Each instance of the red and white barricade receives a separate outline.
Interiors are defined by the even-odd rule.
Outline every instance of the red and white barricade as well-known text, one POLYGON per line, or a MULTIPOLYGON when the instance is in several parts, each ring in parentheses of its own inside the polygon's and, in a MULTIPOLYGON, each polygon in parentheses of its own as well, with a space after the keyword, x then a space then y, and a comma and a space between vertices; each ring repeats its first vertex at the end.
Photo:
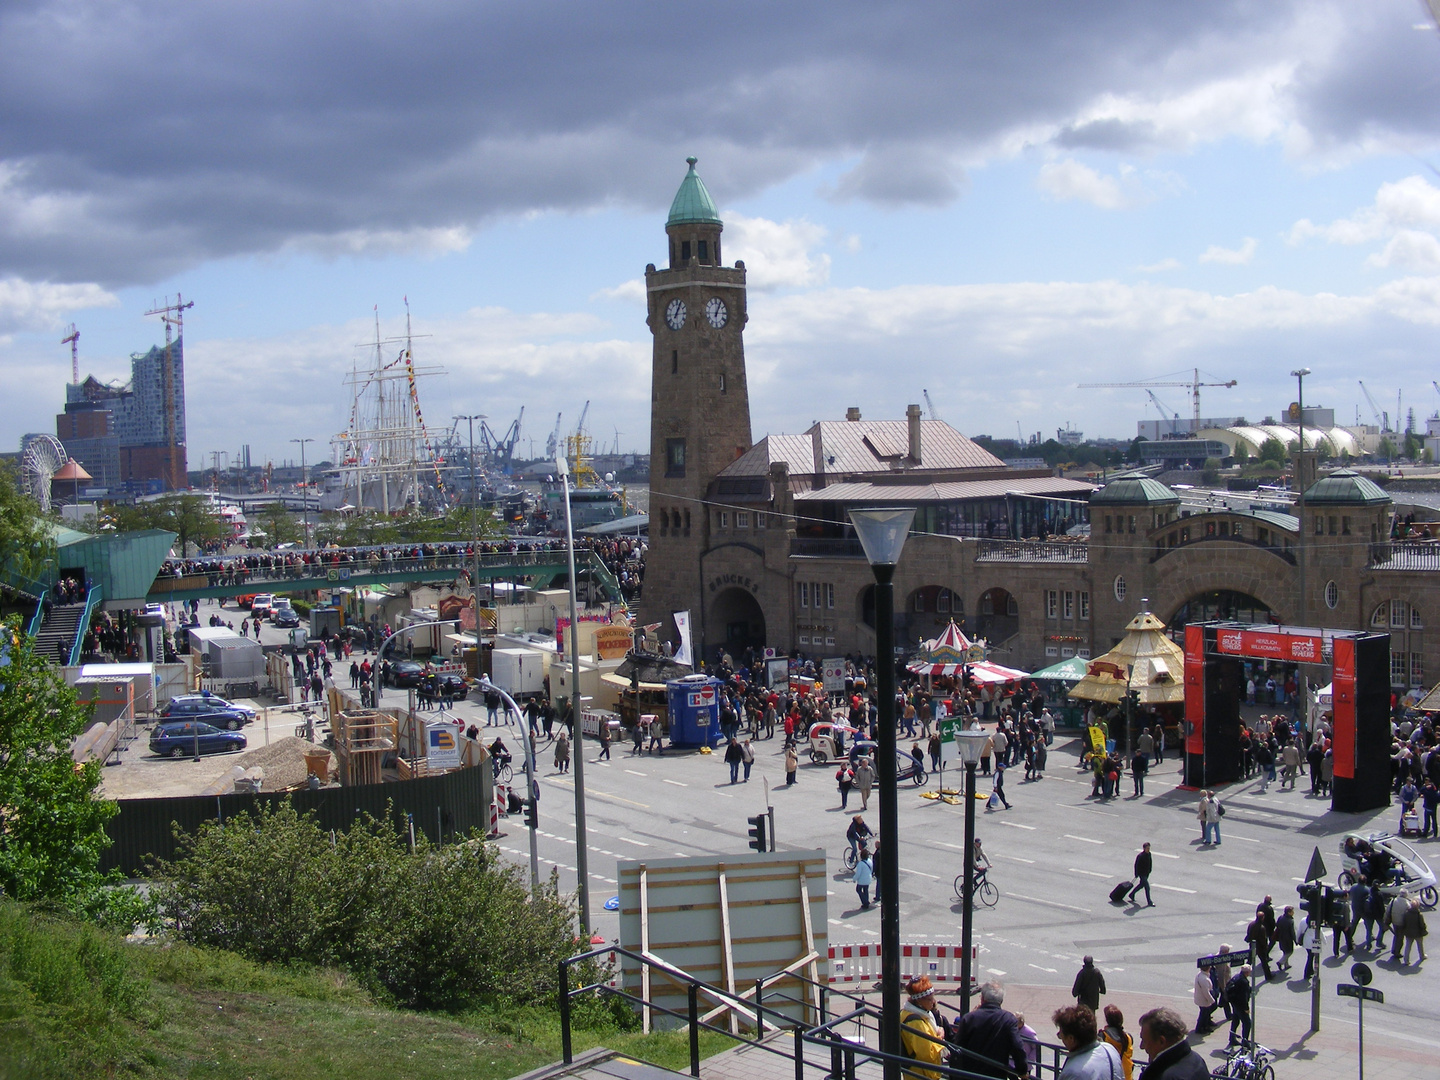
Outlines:
MULTIPOLYGON (((960 983, 963 946, 955 944, 927 944, 901 944, 901 977, 906 980, 925 975, 935 984, 960 983)), ((829 981, 833 984, 878 982, 881 976, 881 949, 878 943, 854 945, 830 945, 829 950, 829 981)), ((978 957, 978 946, 971 945, 972 964, 978 957)))

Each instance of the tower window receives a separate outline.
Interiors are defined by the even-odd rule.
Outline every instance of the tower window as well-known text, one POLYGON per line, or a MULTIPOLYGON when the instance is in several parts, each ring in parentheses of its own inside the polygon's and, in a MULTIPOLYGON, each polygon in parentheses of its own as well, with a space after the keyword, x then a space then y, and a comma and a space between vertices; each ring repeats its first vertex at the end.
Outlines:
POLYGON ((672 350, 672 374, 678 374, 678 350, 672 350))
POLYGON ((702 264, 708 262, 708 246, 707 241, 702 239, 697 242, 699 260, 702 264))
POLYGON ((681 242, 681 263, 688 263, 691 257, 691 244, 689 240, 681 242))
POLYGON ((726 377, 723 372, 719 374, 719 389, 722 394, 726 393, 726 377))
POLYGON ((666 477, 684 477, 686 464, 686 441, 682 438, 672 438, 666 440, 666 477))

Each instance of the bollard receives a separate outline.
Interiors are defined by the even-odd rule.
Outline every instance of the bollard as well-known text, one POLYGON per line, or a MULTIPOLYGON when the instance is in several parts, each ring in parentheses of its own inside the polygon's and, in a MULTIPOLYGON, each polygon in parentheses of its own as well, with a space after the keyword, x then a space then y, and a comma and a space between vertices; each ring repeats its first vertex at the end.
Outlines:
POLYGON ((762 998, 763 994, 763 979, 756 978, 755 983, 755 1000, 756 1030, 757 1042, 764 1037, 763 1006, 762 998))
POLYGON ((699 1078, 700 1071, 699 1030, 698 1005, 698 986, 692 982, 688 987, 689 1042, 690 1052, 690 1064, 692 1077, 699 1078))
POLYGON ((570 1019, 570 1002, 568 984, 568 965, 562 961, 559 965, 559 976, 558 980, 560 1013, 562 1029, 562 1055, 564 1063, 568 1065, 572 1063, 573 1058, 570 1019))

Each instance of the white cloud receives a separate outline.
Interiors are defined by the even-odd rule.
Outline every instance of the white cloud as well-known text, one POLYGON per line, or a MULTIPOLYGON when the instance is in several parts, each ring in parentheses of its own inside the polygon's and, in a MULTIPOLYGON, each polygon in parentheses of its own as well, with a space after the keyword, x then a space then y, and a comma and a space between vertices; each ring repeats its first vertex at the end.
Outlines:
POLYGON ((748 288, 760 291, 785 287, 813 287, 825 284, 829 278, 831 260, 828 254, 817 254, 812 251, 825 240, 827 232, 823 227, 804 220, 790 220, 782 223, 763 218, 749 218, 726 211, 722 216, 725 222, 724 256, 727 263, 739 260, 746 262, 748 288))
POLYGON ((59 326, 75 311, 104 307, 116 307, 119 303, 118 298, 98 285, 90 283, 64 284, 26 281, 15 277, 0 279, 0 334, 24 330, 51 330, 59 326))
POLYGON ((1390 238, 1383 250, 1370 256, 1366 261, 1366 266, 1378 268, 1400 267, 1408 270, 1429 271, 1440 270, 1440 239, 1429 233, 1405 228, 1390 238))
POLYGON ((1215 245, 1208 247, 1198 258, 1201 263, 1216 263, 1232 265, 1245 265, 1250 263, 1258 246, 1257 239, 1248 236, 1238 249, 1228 249, 1215 245))
POLYGON ((1183 263, 1172 257, 1168 257, 1153 264, 1143 265, 1136 267, 1137 271, 1144 273, 1155 273, 1166 272, 1181 268, 1183 263))
POLYGON ((643 302, 646 295, 644 279, 635 278, 626 281, 615 286, 602 288, 591 294, 590 299, 623 302, 643 302))
MULTIPOLYGON (((1290 244, 1297 244, 1313 238, 1344 245, 1358 245, 1396 234, 1400 230, 1417 227, 1432 228, 1440 225, 1440 190, 1417 174, 1399 181, 1382 184, 1377 191, 1376 200, 1369 206, 1360 208, 1348 218, 1339 219, 1327 225, 1316 225, 1307 218, 1298 220, 1285 237, 1290 244)), ((1390 265, 1386 263, 1371 263, 1375 265, 1390 265)))
POLYGON ((396 255, 415 255, 433 257, 466 251, 474 236, 474 229, 459 227, 401 229, 352 229, 329 234, 317 234, 295 237, 285 244, 287 249, 311 252, 329 258, 352 256, 381 257, 396 255))
POLYGON ((1086 202, 1102 209, 1122 209, 1134 204, 1135 200, 1115 177, 1102 175, 1089 167, 1072 159, 1059 162, 1050 162, 1042 166, 1037 177, 1037 186, 1052 197, 1062 201, 1076 200, 1086 202))

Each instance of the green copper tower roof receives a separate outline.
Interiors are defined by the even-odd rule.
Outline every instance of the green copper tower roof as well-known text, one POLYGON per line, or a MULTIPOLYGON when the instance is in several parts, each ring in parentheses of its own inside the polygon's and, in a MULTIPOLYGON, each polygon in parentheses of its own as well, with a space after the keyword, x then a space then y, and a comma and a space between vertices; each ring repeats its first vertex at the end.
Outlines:
POLYGON ((689 169, 675 196, 670 209, 667 225, 686 224, 722 224, 712 200, 703 182, 695 171, 696 157, 686 158, 689 169))

